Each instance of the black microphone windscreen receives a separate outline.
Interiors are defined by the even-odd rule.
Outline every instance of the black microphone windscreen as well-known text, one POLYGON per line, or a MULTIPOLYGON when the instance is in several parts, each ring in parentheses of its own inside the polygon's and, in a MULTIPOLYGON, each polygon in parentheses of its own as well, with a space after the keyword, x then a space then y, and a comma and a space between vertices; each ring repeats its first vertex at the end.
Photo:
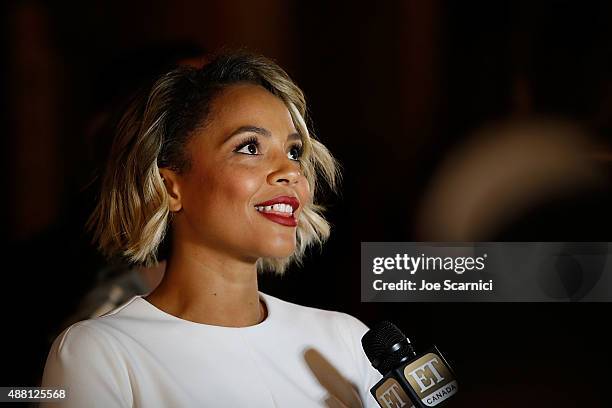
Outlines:
POLYGON ((406 336, 392 323, 388 321, 382 321, 373 326, 362 338, 362 345, 366 355, 374 367, 384 375, 396 366, 407 357, 411 357, 415 355, 413 348, 406 336))

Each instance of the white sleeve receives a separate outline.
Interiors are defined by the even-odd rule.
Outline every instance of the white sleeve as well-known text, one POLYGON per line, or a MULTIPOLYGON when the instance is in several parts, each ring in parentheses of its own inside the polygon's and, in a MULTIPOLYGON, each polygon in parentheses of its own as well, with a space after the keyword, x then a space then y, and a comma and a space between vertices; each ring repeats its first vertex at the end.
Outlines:
POLYGON ((361 343, 361 339, 365 333, 369 330, 366 325, 356 318, 347 314, 341 313, 344 318, 344 326, 346 329, 347 341, 352 350, 361 382, 359 385, 359 392, 365 408, 380 408, 377 402, 371 394, 370 389, 383 377, 371 364, 364 351, 361 343))
POLYGON ((57 407, 67 408, 80 407, 98 407, 103 408, 132 407, 132 396, 127 369, 110 343, 106 339, 103 332, 84 322, 80 322, 73 325, 60 334, 53 344, 47 358, 41 386, 48 387, 63 388, 67 390, 67 398, 60 402, 41 403, 40 408, 57 407))

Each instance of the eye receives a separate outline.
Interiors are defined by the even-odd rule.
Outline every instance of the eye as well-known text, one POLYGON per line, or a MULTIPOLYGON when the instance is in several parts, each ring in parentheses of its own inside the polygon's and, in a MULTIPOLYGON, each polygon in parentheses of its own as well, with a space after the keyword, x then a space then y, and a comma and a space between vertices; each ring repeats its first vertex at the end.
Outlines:
POLYGON ((302 155, 302 145, 300 144, 294 144, 290 149, 288 153, 288 157, 292 160, 299 161, 302 155))
POLYGON ((242 142, 236 147, 234 151, 238 153, 250 155, 258 155, 259 149, 259 142, 256 137, 252 137, 242 142))

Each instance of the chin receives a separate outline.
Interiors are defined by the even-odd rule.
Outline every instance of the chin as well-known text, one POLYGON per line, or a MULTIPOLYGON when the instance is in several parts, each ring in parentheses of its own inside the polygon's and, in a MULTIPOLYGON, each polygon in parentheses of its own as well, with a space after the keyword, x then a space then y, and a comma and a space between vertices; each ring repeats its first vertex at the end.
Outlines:
POLYGON ((266 248, 262 248, 263 257, 270 258, 284 258, 293 255, 296 249, 296 245, 295 241, 288 242, 279 240, 279 242, 272 243, 268 242, 269 245, 266 245, 266 248))
POLYGON ((264 257, 273 258, 285 258, 290 256, 294 254, 295 250, 295 247, 290 247, 292 248, 282 250, 278 249, 274 251, 269 251, 267 255, 264 257))

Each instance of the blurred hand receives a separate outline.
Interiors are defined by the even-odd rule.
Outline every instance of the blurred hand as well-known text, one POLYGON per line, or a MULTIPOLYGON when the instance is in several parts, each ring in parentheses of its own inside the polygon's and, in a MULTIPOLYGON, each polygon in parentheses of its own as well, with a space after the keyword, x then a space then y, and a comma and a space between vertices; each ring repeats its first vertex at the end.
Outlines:
POLYGON ((307 364, 320 384, 328 391, 329 395, 325 402, 331 408, 363 408, 363 404, 357 391, 353 385, 320 353, 316 349, 309 348, 304 353, 304 358, 307 364))

